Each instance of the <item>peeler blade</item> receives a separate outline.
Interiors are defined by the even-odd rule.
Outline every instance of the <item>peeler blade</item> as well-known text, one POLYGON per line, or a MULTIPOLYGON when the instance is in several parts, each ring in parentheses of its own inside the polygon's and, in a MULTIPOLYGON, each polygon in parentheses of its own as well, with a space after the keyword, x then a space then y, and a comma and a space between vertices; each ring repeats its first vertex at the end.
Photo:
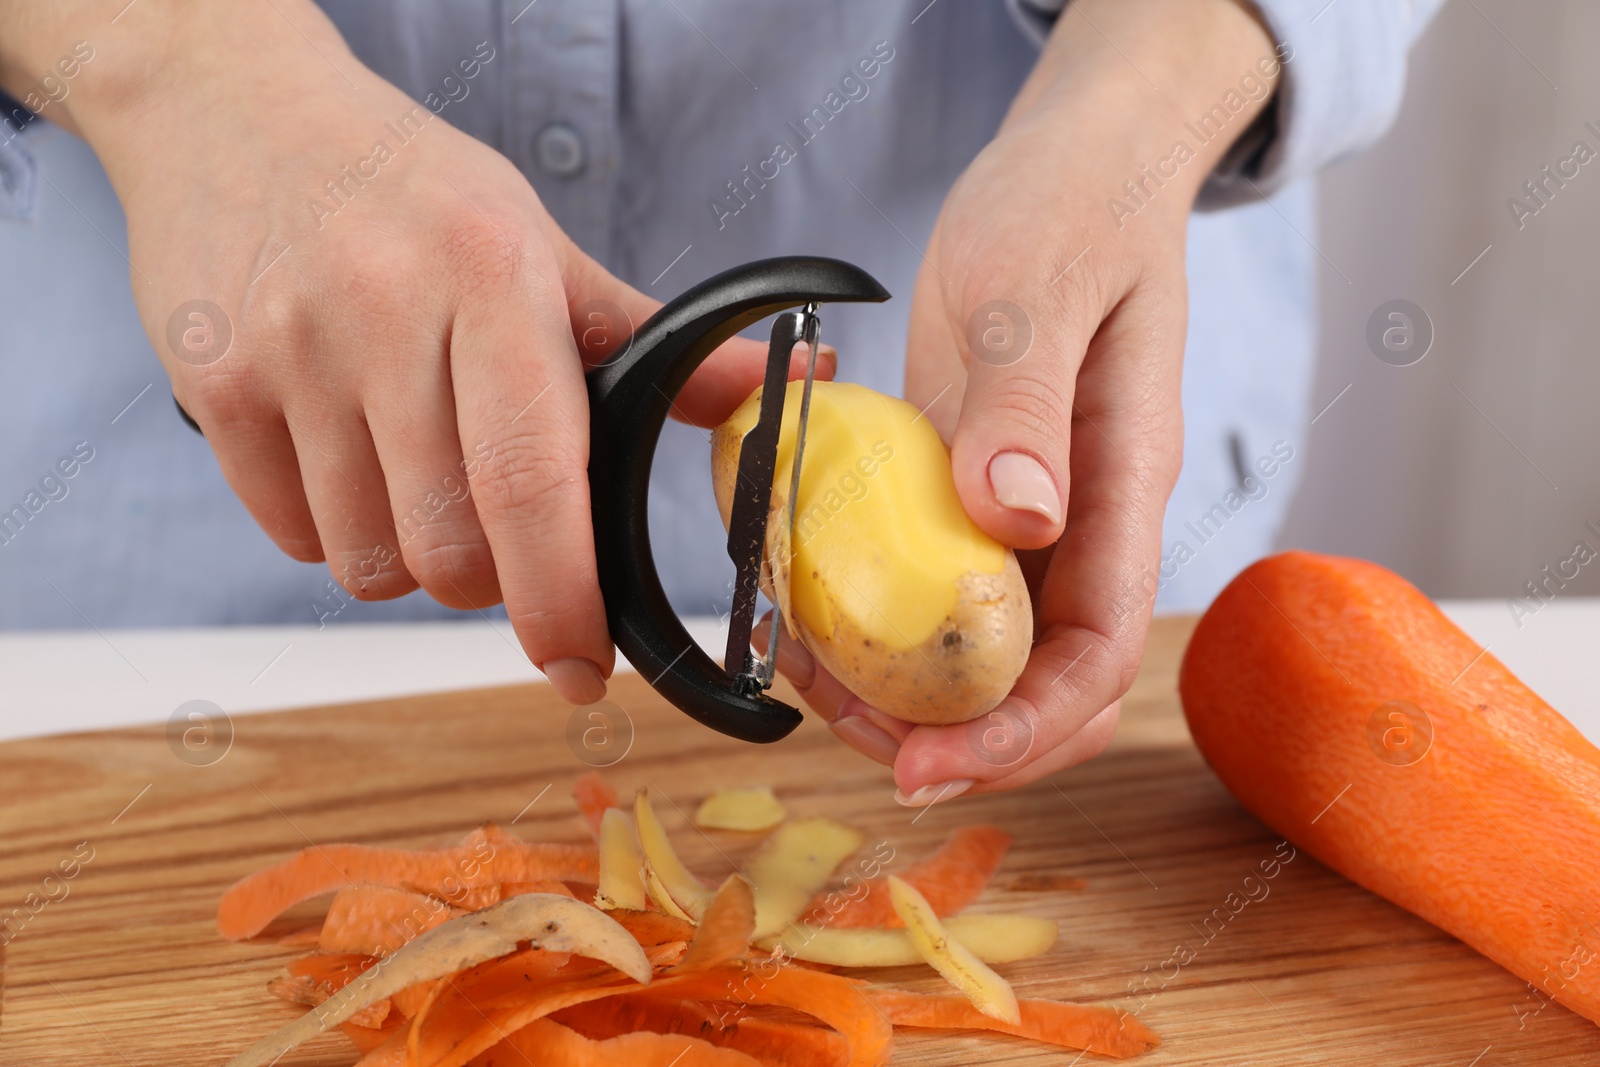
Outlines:
MULTIPOLYGON (((789 491, 785 504, 786 543, 792 557, 796 519, 796 504, 799 499, 801 473, 820 336, 819 304, 812 302, 805 308, 801 343, 807 347, 806 372, 802 389, 800 410, 798 415, 789 491)), ((761 667, 768 687, 775 678, 775 664, 781 635, 782 609, 780 604, 775 604, 771 617, 766 654, 761 667)), ((769 560, 768 564, 776 585, 776 562, 769 560)))
POLYGON ((796 344, 810 345, 801 414, 803 420, 814 373, 819 322, 812 304, 803 311, 781 313, 772 326, 758 422, 742 439, 726 545, 736 570, 724 667, 738 693, 751 696, 768 688, 773 681, 772 664, 776 653, 777 611, 765 661, 756 660, 751 645, 778 448, 785 404, 788 367, 796 344))

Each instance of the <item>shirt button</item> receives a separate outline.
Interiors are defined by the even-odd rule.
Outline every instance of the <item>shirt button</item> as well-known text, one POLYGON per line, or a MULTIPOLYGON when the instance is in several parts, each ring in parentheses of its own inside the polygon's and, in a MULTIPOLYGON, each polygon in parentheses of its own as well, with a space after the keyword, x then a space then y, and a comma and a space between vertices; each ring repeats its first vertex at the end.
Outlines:
POLYGON ((544 171, 559 177, 571 177, 583 170, 586 162, 586 148, 581 136, 570 124, 555 122, 546 126, 536 134, 534 144, 538 164, 544 171))

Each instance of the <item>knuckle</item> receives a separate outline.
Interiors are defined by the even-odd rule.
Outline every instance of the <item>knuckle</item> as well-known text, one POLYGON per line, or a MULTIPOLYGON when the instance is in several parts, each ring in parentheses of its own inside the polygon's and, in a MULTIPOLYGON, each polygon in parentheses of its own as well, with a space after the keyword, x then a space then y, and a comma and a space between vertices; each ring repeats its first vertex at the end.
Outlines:
POLYGON ((1132 685, 1142 659, 1144 630, 1137 626, 1118 626, 1115 619, 1097 619, 1064 628, 1061 634, 1046 633, 1040 640, 1062 648, 1063 662, 1058 682, 1073 699, 1093 698, 1108 704, 1124 695, 1132 685), (1083 645, 1082 651, 1068 657, 1066 649, 1083 645))
POLYGON ((567 494, 586 494, 586 461, 574 437, 562 433, 536 429, 510 434, 495 446, 495 462, 482 466, 470 480, 473 495, 488 512, 515 513, 534 508, 547 508, 567 494))
POLYGON ((553 587, 544 591, 536 607, 513 608, 508 600, 508 618, 533 663, 539 663, 574 647, 574 637, 583 633, 588 612, 581 593, 562 584, 560 588, 553 587))
POLYGON ((1049 276, 1055 280, 1042 289, 1040 310, 1045 325, 1096 323, 1103 317, 1107 301, 1103 275, 1091 269, 1083 261, 1068 269, 1073 257, 1064 253, 1058 267, 1053 260, 1047 268, 1055 271, 1049 276))
POLYGON ((470 287, 503 290, 530 275, 542 272, 530 269, 540 258, 531 239, 520 234, 514 225, 498 225, 477 213, 455 219, 446 229, 440 251, 448 269, 470 287))
POLYGON ((495 583, 495 568, 492 552, 486 540, 480 537, 471 539, 438 541, 421 546, 413 553, 412 570, 424 588, 437 598, 470 602, 472 606, 485 606, 481 601, 486 595, 491 596, 495 583))
POLYGON ((196 375, 194 379, 185 384, 185 408, 205 426, 229 426, 244 422, 259 415, 266 400, 250 371, 231 368, 196 375))
POLYGON ((241 310, 242 335, 256 347, 267 350, 301 351, 308 347, 313 333, 312 311, 306 298, 292 286, 278 283, 253 287, 245 296, 241 310))
POLYGON ((988 417, 1005 421, 1011 430, 1020 431, 1034 441, 1053 443, 1062 440, 1061 428, 1069 424, 1071 412, 1062 395, 1038 380, 1012 375, 993 383, 986 391, 988 417))
POLYGON ((393 599, 417 588, 416 580, 405 567, 397 550, 386 542, 366 547, 352 546, 329 553, 328 566, 338 583, 357 600, 374 601, 393 599))

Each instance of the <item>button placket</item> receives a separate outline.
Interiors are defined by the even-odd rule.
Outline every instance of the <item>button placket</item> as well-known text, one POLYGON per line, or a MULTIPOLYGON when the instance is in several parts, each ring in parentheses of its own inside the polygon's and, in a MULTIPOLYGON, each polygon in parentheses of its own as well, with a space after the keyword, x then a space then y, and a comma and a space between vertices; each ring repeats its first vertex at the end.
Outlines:
POLYGON ((508 67, 506 152, 532 183, 553 219, 579 247, 604 263, 609 258, 613 200, 618 160, 617 108, 619 11, 616 0, 540 0, 529 7, 515 1, 507 6, 506 37, 511 60, 508 67))
POLYGON ((545 126, 536 134, 534 140, 535 156, 539 166, 546 172, 558 177, 572 177, 582 172, 587 161, 587 150, 581 134, 569 124, 557 120, 545 126))

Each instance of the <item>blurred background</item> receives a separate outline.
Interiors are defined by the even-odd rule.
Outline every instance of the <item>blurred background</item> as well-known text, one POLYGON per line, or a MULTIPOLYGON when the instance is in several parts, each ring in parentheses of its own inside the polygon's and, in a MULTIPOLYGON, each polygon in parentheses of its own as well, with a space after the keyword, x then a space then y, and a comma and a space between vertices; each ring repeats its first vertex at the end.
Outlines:
MULTIPOLYGON (((1364 557, 1398 570, 1434 597, 1523 597, 1533 581, 1562 596, 1600 593, 1600 552, 1600 423, 1593 406, 1600 395, 1600 312, 1595 265, 1600 239, 1600 5, 1588 0, 1450 0, 1415 48, 1403 110, 1386 138, 1366 154, 1325 170, 1320 183, 1320 351, 1306 470, 1280 544, 1364 557), (1389 338, 1402 349, 1379 359, 1368 339, 1369 319, 1395 299, 1410 301, 1424 312, 1408 352, 1403 332, 1389 338), (1583 165, 1573 155, 1579 140, 1598 155, 1583 165), (1432 347, 1411 366, 1424 340, 1431 319, 1432 347), (1524 187, 1543 181, 1543 205, 1524 187)), ((1406 326, 1382 314, 1381 330, 1406 326)))

